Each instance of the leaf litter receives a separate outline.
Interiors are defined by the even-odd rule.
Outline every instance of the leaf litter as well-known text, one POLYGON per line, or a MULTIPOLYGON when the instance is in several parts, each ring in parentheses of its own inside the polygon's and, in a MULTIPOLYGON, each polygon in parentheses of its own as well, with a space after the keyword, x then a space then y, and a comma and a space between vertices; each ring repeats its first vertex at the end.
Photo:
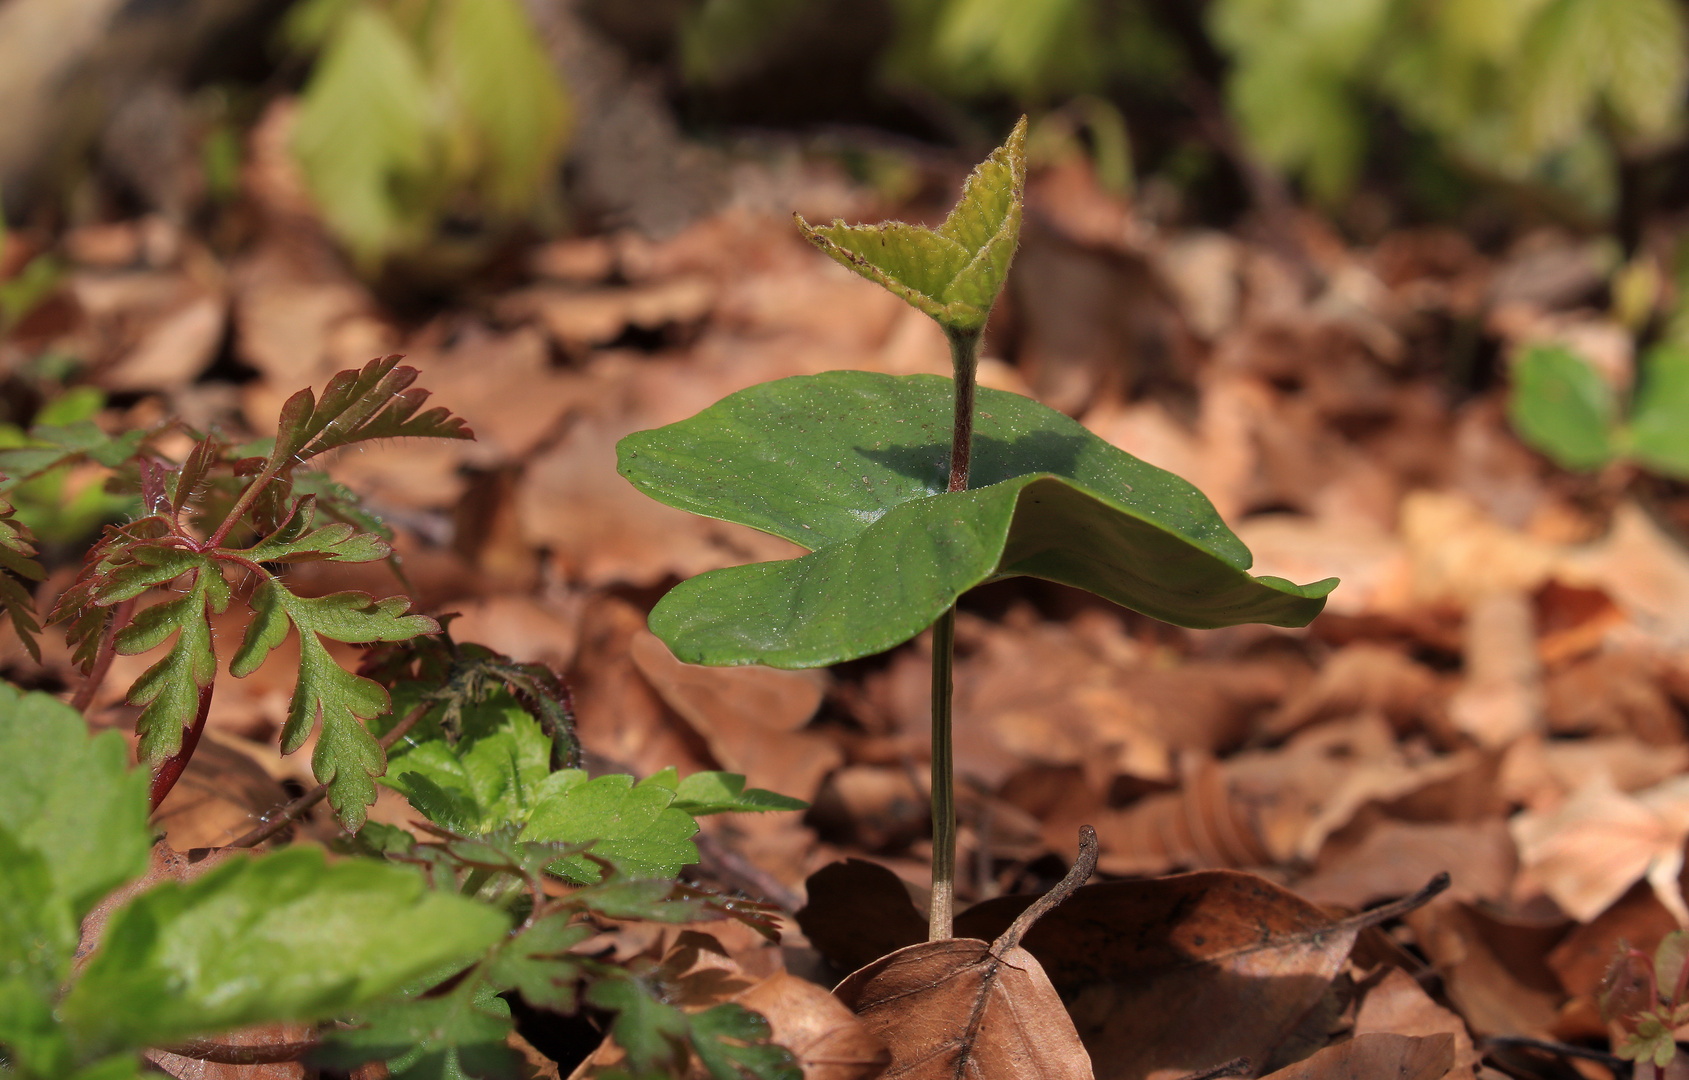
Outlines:
MULTIPOLYGON (((1368 248, 1317 235, 1323 291, 1306 296, 1275 253, 1247 238, 1150 225, 1072 164, 1028 176, 1029 210, 1048 225, 1039 256, 1085 284, 1067 297, 1011 287, 981 370, 986 384, 1046 396, 1110 442, 1198 483, 1257 555, 1256 573, 1345 580, 1309 630, 1176 631, 1036 582, 992 584, 963 606, 957 672, 961 797, 962 927, 987 942, 1005 928, 1004 912, 1056 882, 1077 825, 1096 825, 1105 878, 1078 891, 1025 935, 1101 1077, 1182 1076, 1246 1055, 1259 1076, 1477 1075, 1502 1063, 1483 1039, 1520 1036, 1611 1048, 1596 1002, 1601 975, 1622 941, 1646 951, 1687 918, 1681 882, 1689 818, 1680 776, 1689 760, 1689 560, 1680 537, 1689 497, 1667 485, 1644 499, 1558 472, 1516 440, 1492 389, 1451 387, 1440 325, 1462 320, 1502 355, 1536 340, 1578 340, 1622 376, 1632 357, 1575 298, 1519 293, 1543 251, 1582 257, 1576 239, 1546 231, 1485 255, 1444 231, 1399 229, 1368 248), (1453 876, 1448 895, 1381 928, 1345 930, 1354 912, 1401 899, 1441 870, 1453 876), (1084 297, 1155 294, 1121 321, 1084 297), (1271 943, 1216 959, 1218 944, 1248 930, 1271 943), (1079 919, 1100 896, 1111 896, 1107 918, 1079 919)), ((82 358, 81 380, 113 395, 93 420, 109 436, 179 416, 195 427, 261 437, 291 393, 398 351, 479 441, 371 445, 325 455, 330 475, 362 491, 393 530, 408 586, 381 562, 304 564, 255 623, 208 578, 141 626, 205 625, 223 667, 244 639, 258 649, 291 623, 328 625, 333 594, 409 595, 417 616, 463 611, 467 638, 561 669, 573 688, 588 772, 732 769, 761 787, 816 803, 810 815, 727 816, 707 822, 700 877, 740 890, 809 898, 784 949, 750 944, 734 953, 767 1011, 818 988, 918 941, 925 858, 925 643, 802 682, 682 665, 645 635, 644 615, 667 584, 700 571, 796 554, 789 543, 652 504, 614 475, 614 443, 766 379, 831 370, 947 373, 945 344, 889 299, 810 250, 782 213, 728 209, 663 242, 617 231, 553 241, 528 253, 533 276, 480 302, 448 304, 421 320, 388 307, 339 262, 290 172, 285 100, 254 130, 248 159, 253 241, 233 254, 155 219, 86 224, 60 238, 67 316, 0 343, 8 369, 51 347, 82 358), (249 377, 235 386, 217 355, 223 339, 249 377)), ((199 755, 158 822, 182 849, 226 843, 267 812, 325 738, 293 717, 281 668, 321 662, 287 633, 271 663, 245 680, 222 680, 199 755), (305 754, 275 758, 287 728, 305 754)), ((118 658, 96 718, 121 730, 145 707, 181 716, 202 653, 186 641, 174 697, 121 700, 158 654, 118 658)), ((874 1075, 875 1053, 824 1049, 852 1025, 803 1010, 791 1047, 809 1076, 874 1075)), ((72 657, 48 634, 36 669, 20 624, 0 645, 10 676, 72 681, 72 657)), ((826 176, 802 207, 811 221, 894 213, 826 176)), ((403 825, 417 816, 395 790, 383 788, 371 818, 403 825)), ((325 656, 355 667, 359 647, 314 634, 325 656)), ((320 810, 296 822, 295 836, 334 835, 320 810)), ((60 572, 38 588, 43 611, 72 583, 60 572)), ((84 456, 77 483, 98 486, 106 467, 84 456)), ((355 746, 322 751, 367 777, 355 746)))

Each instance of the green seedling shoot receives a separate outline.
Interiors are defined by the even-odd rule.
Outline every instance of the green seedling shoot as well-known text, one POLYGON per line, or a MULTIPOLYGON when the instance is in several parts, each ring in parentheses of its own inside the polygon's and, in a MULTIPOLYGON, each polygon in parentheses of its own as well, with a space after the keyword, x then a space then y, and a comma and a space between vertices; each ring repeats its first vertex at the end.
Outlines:
POLYGON ((1252 556, 1195 486, 1115 448, 1066 416, 1025 397, 975 387, 981 333, 1007 275, 1023 214, 1025 119, 1004 144, 972 172, 956 207, 936 231, 907 224, 798 226, 826 254, 901 297, 937 321, 951 344, 955 378, 840 371, 773 381, 733 394, 688 420, 628 436, 618 446, 620 472, 641 490, 671 506, 767 531, 810 549, 803 558, 717 570, 688 580, 666 594, 650 615, 651 629, 685 662, 715 665, 760 663, 781 668, 817 667, 878 653, 932 628, 933 940, 951 937, 955 850, 951 708, 954 605, 965 591, 986 582, 1021 575, 1072 585, 1151 616, 1187 627, 1217 627, 1249 622, 1302 627, 1320 612, 1336 578, 1305 585, 1248 574, 1252 556))
POLYGON ((1562 345, 1535 345, 1524 352, 1515 365, 1508 406, 1509 421, 1523 440, 1561 466, 1576 471, 1596 470, 1618 461, 1632 462, 1659 475, 1680 479, 1689 478, 1689 346, 1666 340, 1645 351, 1640 360, 1637 383, 1624 416, 1620 396, 1584 357, 1562 345))

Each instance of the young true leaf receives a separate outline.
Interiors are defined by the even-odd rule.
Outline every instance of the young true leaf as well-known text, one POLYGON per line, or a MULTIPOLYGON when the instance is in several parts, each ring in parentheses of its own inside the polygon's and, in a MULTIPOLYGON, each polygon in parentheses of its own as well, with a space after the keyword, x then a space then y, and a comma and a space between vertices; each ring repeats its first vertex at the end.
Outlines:
POLYGON ((1615 454, 1611 432, 1617 420, 1617 406, 1612 390, 1590 364, 1564 346, 1537 346, 1526 351, 1513 368, 1513 387, 1508 406, 1509 420, 1522 439, 1564 467, 1572 469, 1595 469, 1607 464, 1615 454))
POLYGON ((433 739, 395 754, 384 782, 407 796, 431 821, 459 832, 475 835, 509 824, 526 823, 541 784, 549 774, 550 741, 526 712, 513 704, 495 708, 500 721, 497 729, 452 747, 443 739, 433 739))
POLYGON ((387 713, 390 703, 387 691, 379 684, 345 670, 329 654, 321 639, 355 643, 398 640, 438 631, 438 623, 425 616, 405 614, 410 602, 401 596, 379 601, 362 592, 343 592, 316 598, 297 597, 273 577, 262 582, 251 597, 255 616, 229 668, 237 678, 251 674, 285 638, 290 622, 298 632, 301 646, 298 678, 281 738, 283 753, 296 751, 320 722, 321 731, 312 762, 314 776, 329 787, 329 801, 349 830, 362 826, 366 807, 376 800, 374 780, 385 770, 385 754, 362 722, 387 713))
POLYGON ((300 846, 258 859, 232 859, 190 882, 159 884, 115 913, 97 952, 60 1008, 65 1023, 85 1052, 99 1054, 136 1046, 167 1044, 192 1035, 273 1020, 316 1020, 355 1008, 414 979, 472 959, 504 937, 509 922, 503 913, 452 894, 428 891, 415 871, 359 859, 326 866, 321 851, 300 846))
POLYGON ((337 372, 325 387, 319 401, 308 388, 295 394, 283 405, 276 441, 264 467, 268 474, 287 471, 323 452, 361 441, 401 437, 428 437, 454 439, 474 439, 472 430, 442 407, 417 413, 429 395, 426 390, 410 388, 419 373, 413 368, 398 366, 399 356, 392 356, 368 362, 362 370, 337 372))
POLYGON ((1107 444, 1072 420, 1025 397, 981 389, 973 440, 972 491, 944 493, 950 422, 950 381, 934 377, 835 372, 770 382, 733 395, 688 420, 628 436, 618 447, 621 473, 652 497, 695 513, 750 525, 809 547, 814 553, 801 559, 714 571, 683 583, 658 602, 651 627, 683 661, 714 664, 763 663, 778 667, 808 667, 869 655, 913 637, 967 589, 995 578, 1025 574, 1073 585, 1174 624, 1207 628, 1252 621, 1299 627, 1319 613, 1335 579, 1304 586, 1248 574, 1252 556, 1194 487, 1107 444))
POLYGON ((335 1032, 325 1048, 316 1057, 317 1063, 348 1069, 374 1060, 383 1062, 390 1077, 413 1075, 424 1078, 506 1078, 516 1080, 516 1057, 504 1041, 513 1028, 509 1005, 496 995, 496 988, 482 978, 479 969, 445 992, 372 1007, 355 1018, 350 1029, 335 1032))
POLYGON ((635 1080, 653 1080, 686 1074, 691 1051, 714 1080, 800 1080, 802 1073, 787 1050, 771 1042, 768 1022, 761 1016, 729 1001, 691 1014, 659 998, 642 981, 630 975, 599 981, 589 988, 586 997, 591 1004, 618 1012, 609 1034, 627 1056, 621 1064, 635 1080))
MULTIPOLYGON (((699 827, 690 815, 671 807, 675 792, 649 779, 636 784, 628 775, 609 775, 590 780, 584 771, 571 769, 551 774, 538 791, 521 839, 582 844, 592 842, 592 855, 612 861, 620 872, 631 877, 673 877, 682 867, 697 861, 697 850, 691 839, 699 827)), ((552 872, 586 885, 600 881, 601 868, 582 855, 562 858, 550 866, 552 872)))
POLYGON ((38 638, 40 629, 31 595, 18 578, 39 582, 45 578, 45 571, 36 557, 36 551, 30 531, 16 520, 13 504, 0 495, 0 568, 7 572, 0 573, 0 609, 4 610, 18 636, 34 659, 40 661, 38 638))
POLYGON ((812 226, 798 216, 799 227, 810 241, 835 260, 888 289, 951 331, 977 333, 983 329, 991 308, 1004 283, 1018 241, 1025 174, 1025 140, 1027 121, 1023 116, 1004 145, 974 169, 964 187, 960 200, 937 231, 899 222, 852 226, 836 220, 832 225, 812 226))
POLYGON ((591 923, 572 921, 573 912, 563 911, 542 918, 505 944, 489 962, 486 971, 487 980, 500 989, 515 989, 530 1006, 565 1014, 572 1013, 576 1009, 578 985, 585 973, 584 958, 570 951, 596 932, 591 923))
MULTIPOLYGON (((192 553, 194 559, 180 562, 193 568, 194 580, 186 593, 179 598, 144 609, 116 636, 115 647, 120 654, 133 655, 151 650, 175 634, 175 642, 165 657, 151 666, 129 687, 128 703, 144 707, 135 725, 141 737, 140 759, 155 765, 178 753, 182 746, 184 729, 199 715, 211 692, 217 665, 211 637, 210 615, 226 610, 231 591, 215 561, 192 553)), ((141 589, 134 583, 151 575, 131 576, 123 588, 114 590, 121 599, 141 589)), ((164 559, 155 573, 163 573, 180 565, 175 556, 164 559)))
POLYGON ((91 420, 81 420, 65 426, 37 425, 30 430, 31 445, 0 450, 0 468, 16 480, 26 480, 54 468, 87 460, 111 468, 119 466, 134 456, 150 433, 142 429, 129 430, 115 437, 107 434, 91 420))
POLYGON ((1682 478, 1689 477, 1689 347, 1675 342, 1654 347, 1644 356, 1627 434, 1628 452, 1643 465, 1665 475, 1682 478))
POLYGON ((673 807, 696 817, 722 813, 782 810, 805 810, 809 805, 803 801, 761 789, 745 789, 745 777, 738 774, 710 771, 697 772, 679 780, 676 768, 671 767, 651 776, 649 781, 669 787, 677 793, 673 807))
POLYGON ((253 563, 327 561, 355 563, 377 561, 391 554, 391 547, 377 535, 354 531, 353 524, 335 523, 307 532, 315 516, 317 503, 315 496, 307 495, 297 501, 292 511, 276 529, 253 546, 233 553, 253 563))

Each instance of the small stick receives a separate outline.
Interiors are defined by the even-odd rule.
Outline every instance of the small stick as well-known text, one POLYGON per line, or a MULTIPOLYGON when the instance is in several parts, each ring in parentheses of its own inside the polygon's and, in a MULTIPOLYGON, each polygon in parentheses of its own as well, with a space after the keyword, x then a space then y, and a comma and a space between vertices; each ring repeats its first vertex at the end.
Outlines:
MULTIPOLYGON (((255 847, 276 835, 321 801, 329 793, 327 784, 319 785, 283 806, 273 817, 267 815, 258 826, 227 844, 225 848, 248 848, 255 847)), ((424 702, 419 704, 378 741, 384 752, 388 750, 409 732, 428 710, 433 702, 424 702)))
POLYGON ((1082 825, 1079 832, 1079 854, 1068 874, 1053 888, 1041 896, 1015 919, 1011 925, 992 945, 992 952, 998 957, 1018 946, 1021 939, 1041 917, 1068 898, 1089 879, 1095 869, 1099 851, 1098 836, 1091 825, 1082 825))
POLYGON ((1606 1067, 1617 1076, 1623 1076, 1631 1063, 1610 1053, 1563 1043, 1518 1036, 1496 1036, 1483 1040, 1483 1049, 1515 1047, 1536 1050, 1562 1057, 1594 1061, 1606 1067))
POLYGON ((1416 893, 1388 904, 1362 912, 1336 924, 1346 928, 1352 926, 1358 931, 1406 914, 1422 906, 1450 887, 1451 881, 1450 875, 1444 872, 1437 875, 1416 893))

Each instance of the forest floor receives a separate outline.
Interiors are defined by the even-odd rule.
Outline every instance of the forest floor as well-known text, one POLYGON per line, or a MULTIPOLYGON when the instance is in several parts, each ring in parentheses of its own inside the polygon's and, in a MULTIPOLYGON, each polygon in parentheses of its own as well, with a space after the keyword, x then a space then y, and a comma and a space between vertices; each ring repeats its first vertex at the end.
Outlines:
MULTIPOLYGON (((1309 629, 1177 630, 1054 585, 1020 579, 970 594, 958 626, 956 757, 960 783, 962 904, 1048 888, 1072 860, 1080 824, 1098 829, 1103 878, 1248 869, 1336 917, 1411 894, 1445 871, 1450 889, 1406 916, 1365 930, 1347 960, 1262 925, 1259 952, 1289 995, 1272 1038, 1242 1018, 1260 1004, 1221 989, 1245 961, 1205 953, 1207 989, 1232 1032, 1164 1030, 1139 1059, 1173 1071, 1192 1039, 1283 1062, 1356 1032, 1454 1035, 1455 1075, 1608 1076, 1604 1065, 1485 1039, 1538 1039, 1608 1050, 1597 987, 1622 942, 1647 951, 1689 919, 1681 884, 1689 823, 1689 505, 1683 489, 1620 468, 1574 477, 1522 446, 1504 417, 1505 363, 1523 341, 1571 341, 1620 386, 1631 376, 1631 334, 1604 310, 1611 264, 1600 245, 1544 230, 1488 255, 1451 229, 1401 230, 1356 248, 1310 216, 1295 223, 1305 265, 1243 235, 1162 228, 1099 189, 1078 160, 1032 177, 1023 250, 987 340, 982 382, 1046 400, 1119 447, 1195 482, 1256 554, 1255 573, 1343 582, 1309 629)), ((110 399, 100 421, 115 430, 178 419, 260 438, 290 393, 380 355, 402 352, 439 403, 468 419, 475 443, 398 443, 340 456, 331 469, 397 528, 407 585, 380 564, 302 569, 310 589, 411 590, 419 611, 457 613, 453 634, 567 673, 589 764, 635 772, 721 768, 813 804, 811 811, 707 821, 702 878, 794 908, 820 900, 780 953, 798 973, 826 980, 900 943, 927 882, 928 647, 923 637, 884 656, 814 673, 682 666, 645 628, 646 611, 672 583, 711 568, 798 554, 787 542, 655 504, 616 475, 615 442, 760 381, 833 369, 949 373, 947 345, 925 317, 806 246, 789 219, 937 214, 951 195, 940 183, 930 205, 888 207, 818 164, 746 174, 743 198, 664 241, 616 231, 532 245, 504 285, 457 289, 448 303, 393 307, 343 267, 285 158, 285 105, 258 127, 231 236, 202 235, 154 217, 86 225, 55 236, 17 232, 9 261, 54 249, 68 265, 61 288, 0 345, 13 396, 28 394, 45 357, 72 355, 110 399), (835 869, 821 898, 807 878, 847 857, 892 870, 835 869)), ((158 819, 176 850, 219 846, 311 781, 307 753, 275 753, 288 688, 280 660, 250 678, 220 680, 204 745, 158 819)), ((51 634, 41 670, 8 635, 0 651, 8 676, 33 685, 74 686, 68 655, 51 634)), ((122 694, 149 658, 119 657, 91 714, 98 725, 133 725, 122 694)), ((37 596, 44 610, 75 573, 71 551, 37 596)), ((403 825, 415 815, 386 789, 372 817, 403 825)), ((244 628, 217 626, 223 663, 244 628)), ((93 465, 69 479, 70 490, 102 481, 93 465)), ((329 837, 326 814, 302 828, 329 837)))

